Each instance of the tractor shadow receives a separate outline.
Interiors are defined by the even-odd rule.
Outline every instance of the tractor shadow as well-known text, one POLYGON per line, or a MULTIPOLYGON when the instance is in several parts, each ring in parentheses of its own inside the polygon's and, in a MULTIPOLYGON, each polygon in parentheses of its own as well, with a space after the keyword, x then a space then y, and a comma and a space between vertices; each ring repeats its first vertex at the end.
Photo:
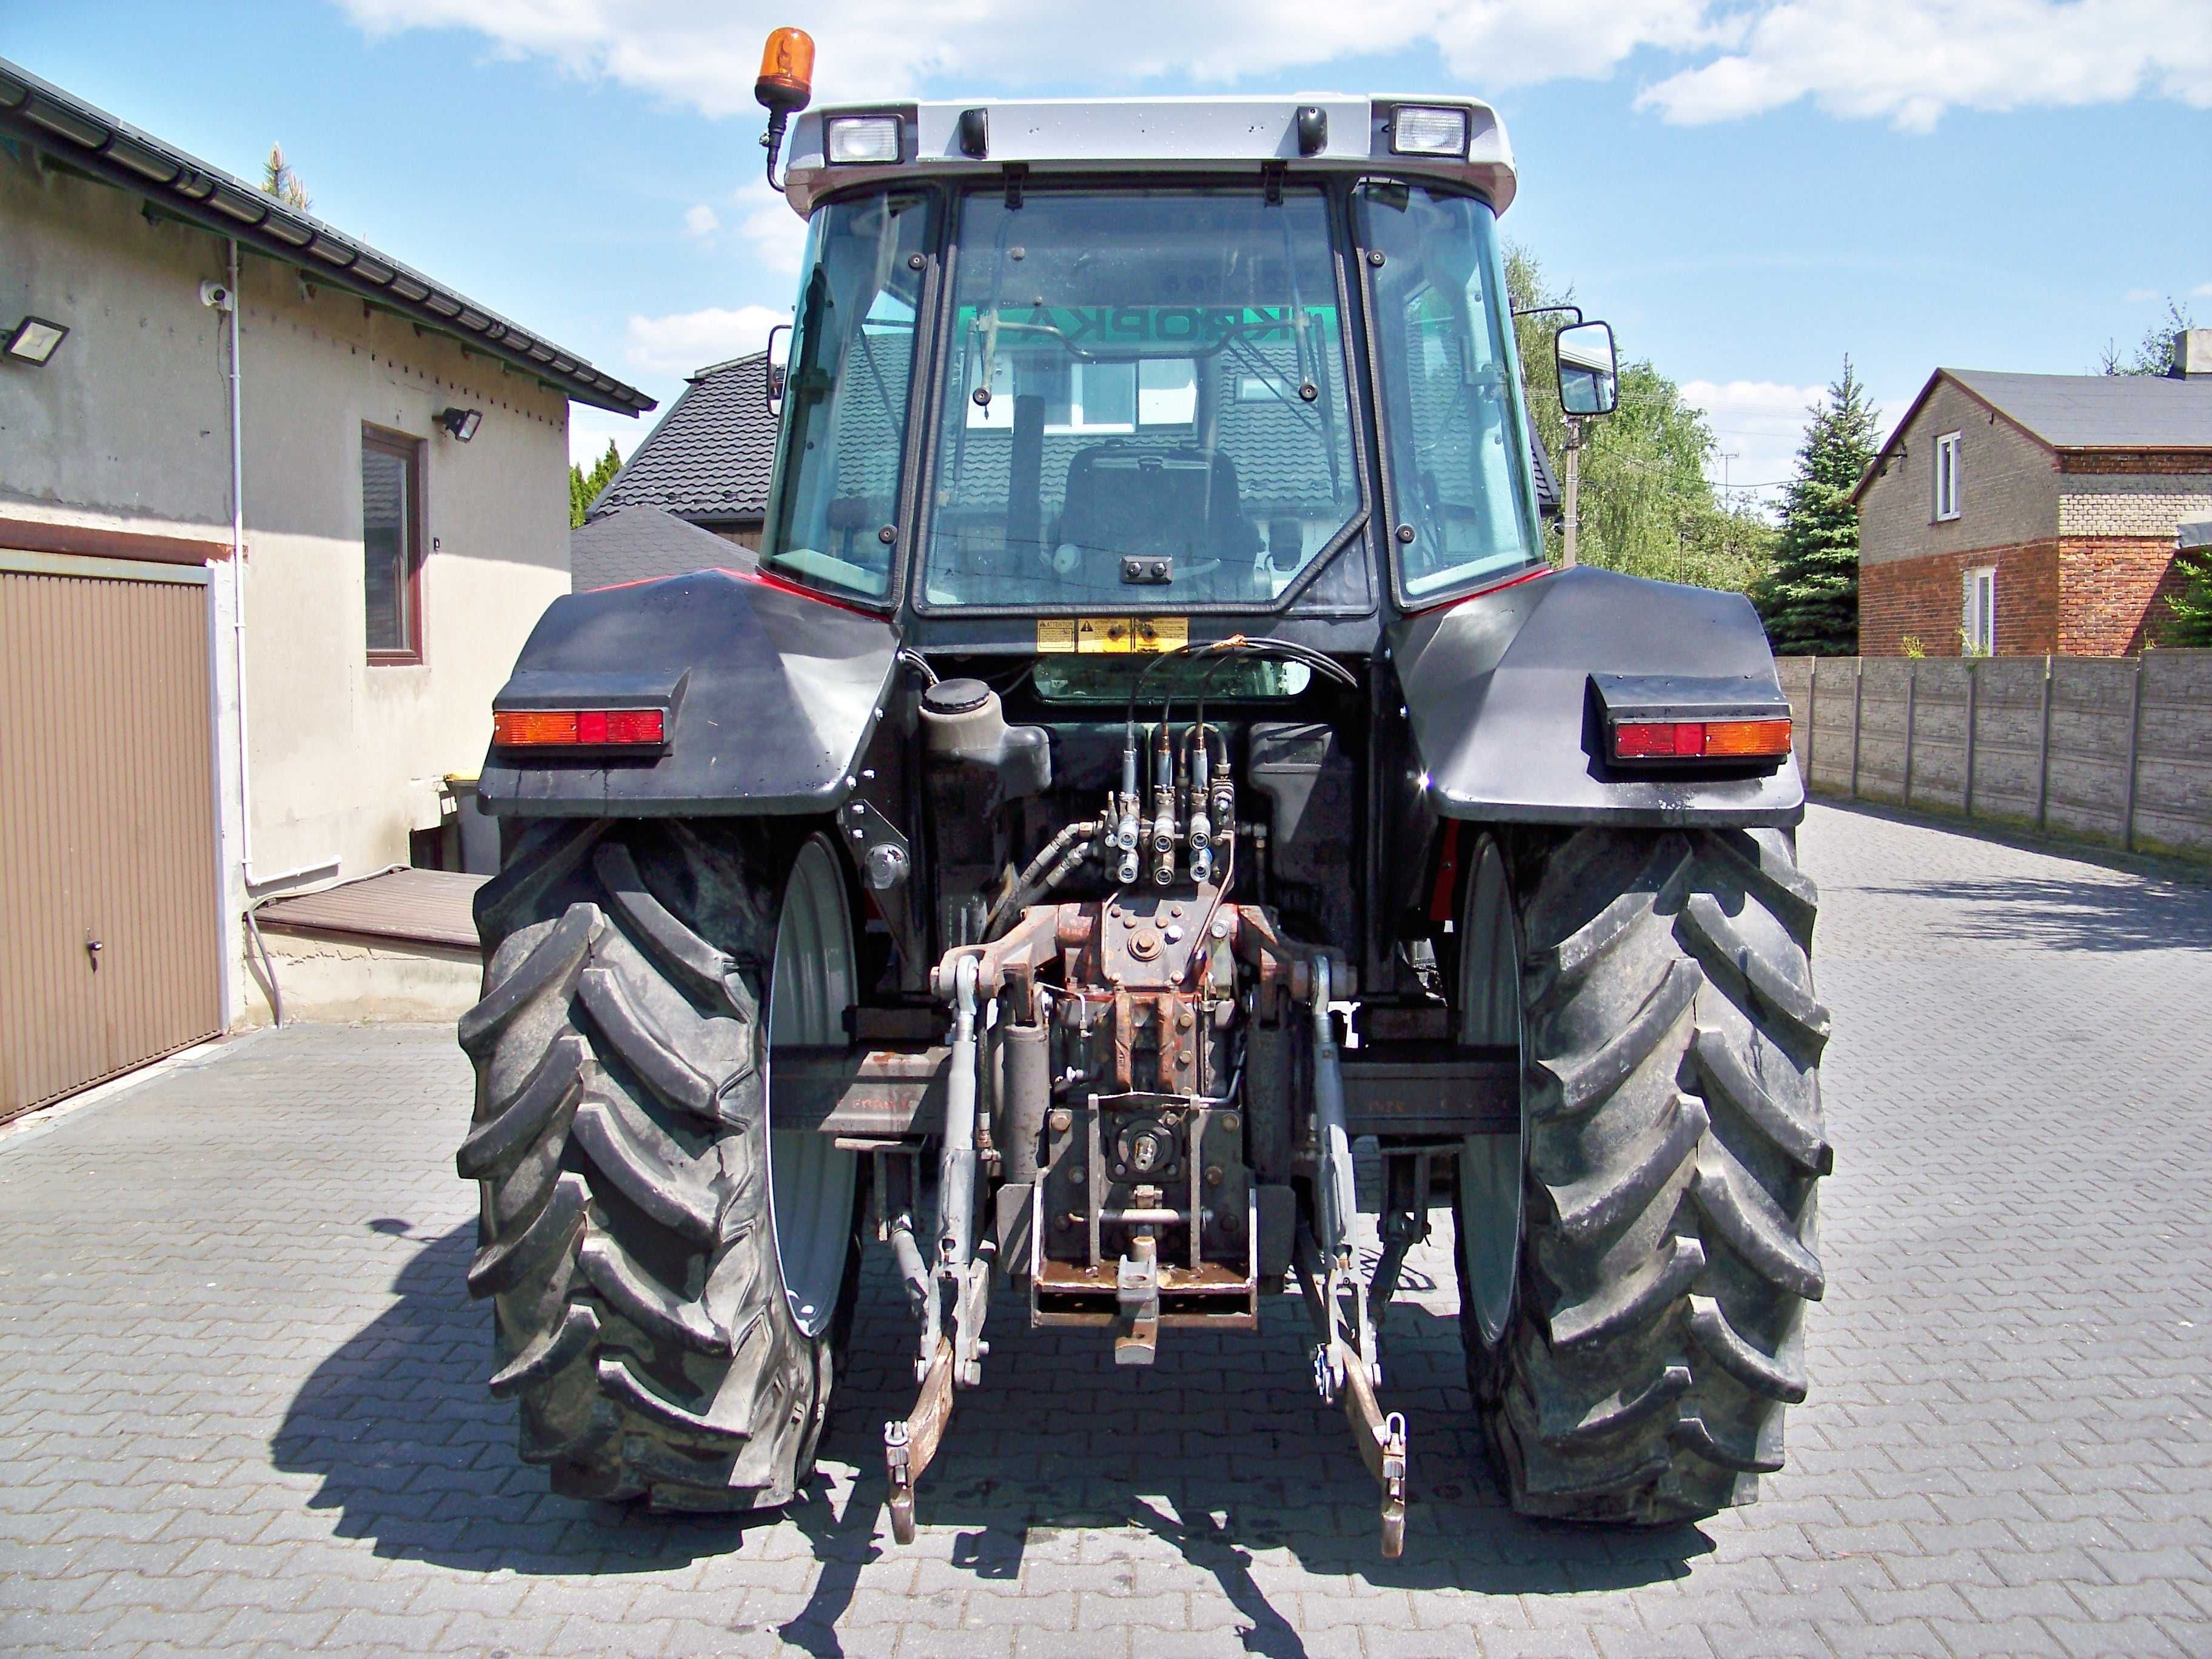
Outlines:
POLYGON ((1694 1526, 1623 1533, 1533 1522, 1512 1515, 1488 1473, 1462 1372, 1460 1337, 1447 1284, 1441 1311, 1418 1252, 1402 1301, 1390 1312, 1383 1403, 1408 1415, 1414 1464, 1404 1557, 1380 1559, 1376 1498, 1340 1415, 1312 1395, 1305 1316, 1295 1296, 1268 1299, 1259 1334, 1167 1333, 1151 1369, 1118 1370, 1094 1332, 1030 1331, 1021 1297, 1000 1297, 984 1389, 963 1396, 942 1451, 919 1486, 920 1542, 902 1553, 888 1535, 881 1425, 910 1409, 913 1334, 884 1250, 867 1251, 848 1365, 809 1490, 780 1517, 684 1517, 558 1498, 515 1453, 513 1406, 489 1398, 488 1314, 464 1290, 475 1229, 468 1223, 424 1243, 398 1274, 394 1305, 330 1353, 294 1397, 270 1449, 277 1469, 319 1480, 309 1506, 337 1512, 338 1535, 372 1540, 378 1554, 471 1571, 560 1576, 667 1571, 706 1557, 790 1555, 797 1534, 817 1565, 804 1609, 777 1629, 785 1643, 820 1656, 842 1654, 836 1626, 874 1561, 942 1559, 979 1589, 1021 1579, 1026 1560, 1079 1561, 1141 1595, 1176 1558, 1213 1577, 1238 1613, 1243 1651, 1301 1655, 1300 1638, 1270 1602, 1266 1585, 1312 1574, 1381 1588, 1545 1595, 1644 1585, 1685 1577, 1712 1543, 1694 1526))

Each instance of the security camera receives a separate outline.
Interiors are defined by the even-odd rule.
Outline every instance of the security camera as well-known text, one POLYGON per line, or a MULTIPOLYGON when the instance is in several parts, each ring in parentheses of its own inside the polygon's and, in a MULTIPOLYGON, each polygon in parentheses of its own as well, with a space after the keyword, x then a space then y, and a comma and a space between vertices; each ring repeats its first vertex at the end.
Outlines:
POLYGON ((229 287, 222 282, 211 279, 201 282, 198 291, 200 301, 204 306, 223 312, 229 312, 234 307, 234 296, 229 287))

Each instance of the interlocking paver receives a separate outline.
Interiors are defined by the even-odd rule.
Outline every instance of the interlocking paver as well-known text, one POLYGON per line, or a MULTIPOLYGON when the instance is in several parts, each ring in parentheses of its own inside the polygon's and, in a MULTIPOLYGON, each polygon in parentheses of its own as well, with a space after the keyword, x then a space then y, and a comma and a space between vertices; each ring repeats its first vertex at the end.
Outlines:
POLYGON ((2212 889, 1881 817, 1816 806, 1802 836, 1806 866, 1824 885, 1817 974, 1837 1023, 1824 1080, 1838 1168, 1821 1197, 1829 1296, 1807 1321, 1814 1398, 1790 1418, 1791 1462, 1756 1505, 1698 1527, 1613 1535, 1516 1522, 1486 1476, 1461 1378, 1449 1216, 1409 1261, 1386 1390, 1413 1423, 1416 1492, 1404 1559, 1376 1559, 1371 1498, 1337 1418, 1309 1398, 1297 1309, 1272 1305, 1257 1339, 1170 1343, 1149 1377, 1116 1371, 1098 1343, 998 1317, 983 1394, 968 1396, 921 1496, 922 1539, 908 1551, 890 1543, 875 1437, 907 1404, 909 1328, 876 1261, 817 1482, 786 1518, 744 1524, 637 1515, 555 1498, 516 1456, 510 1408, 486 1397, 487 1320, 462 1289, 476 1201, 449 1162, 467 1110, 466 1067, 444 1030, 297 1026, 229 1044, 100 1106, 0 1137, 0 1650, 554 1654, 1184 1656, 1784 1654, 2212 1652, 2212 1424, 2201 1383, 2212 1349, 2212 1147, 2202 1109, 2212 1095, 2212 889))

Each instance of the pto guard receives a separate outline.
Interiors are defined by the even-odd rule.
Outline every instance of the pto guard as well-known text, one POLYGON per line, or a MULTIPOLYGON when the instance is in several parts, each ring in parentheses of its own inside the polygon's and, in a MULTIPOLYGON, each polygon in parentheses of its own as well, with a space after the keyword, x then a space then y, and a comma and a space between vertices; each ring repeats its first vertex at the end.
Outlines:
POLYGON ((604 707, 666 687, 669 725, 665 751, 634 759, 492 749, 481 774, 479 801, 495 815, 522 817, 632 817, 816 813, 836 809, 848 793, 855 762, 881 716, 899 641, 888 621, 780 586, 747 571, 711 570, 557 599, 538 622, 493 708, 604 707))
POLYGON ((1679 693, 1687 681, 1707 700, 1732 687, 1729 707, 1787 711, 1763 627, 1742 595, 1646 580, 1591 568, 1559 570, 1398 623, 1389 630, 1430 812, 1446 819, 1635 825, 1790 826, 1802 819, 1806 794, 1796 761, 1707 775, 1620 769, 1607 763, 1603 741, 1604 708, 1639 702, 1639 685, 1679 693))

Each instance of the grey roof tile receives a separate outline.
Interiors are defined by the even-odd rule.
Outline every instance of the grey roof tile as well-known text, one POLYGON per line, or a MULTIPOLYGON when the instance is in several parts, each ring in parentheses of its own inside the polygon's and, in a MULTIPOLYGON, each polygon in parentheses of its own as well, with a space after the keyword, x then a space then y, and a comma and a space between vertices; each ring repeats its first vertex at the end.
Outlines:
POLYGON ((589 507, 592 519, 629 507, 653 507, 694 521, 759 520, 764 514, 778 422, 765 404, 765 353, 758 353, 702 369, 690 378, 685 390, 589 507))
POLYGON ((752 569, 757 557, 749 549, 654 507, 621 508, 590 520, 571 532, 572 591, 578 592, 708 568, 752 569))
POLYGON ((2212 378, 2179 379, 2137 375, 2060 375, 1952 369, 1945 372, 2051 446, 2058 448, 2212 447, 2212 378))

